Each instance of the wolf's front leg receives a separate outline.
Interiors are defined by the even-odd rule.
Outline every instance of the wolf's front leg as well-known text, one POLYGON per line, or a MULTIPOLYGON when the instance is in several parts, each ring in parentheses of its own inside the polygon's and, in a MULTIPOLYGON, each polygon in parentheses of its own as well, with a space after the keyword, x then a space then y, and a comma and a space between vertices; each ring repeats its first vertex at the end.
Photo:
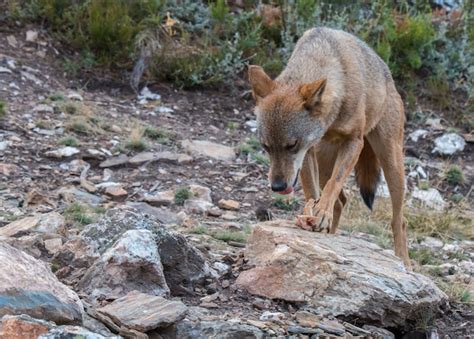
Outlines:
POLYGON ((297 216, 297 225, 304 229, 320 232, 325 230, 329 232, 332 224, 334 205, 340 193, 347 178, 357 162, 363 146, 363 141, 362 137, 353 137, 346 141, 340 146, 331 176, 324 188, 322 192, 321 197, 318 201, 311 199, 306 203, 303 215, 297 216))

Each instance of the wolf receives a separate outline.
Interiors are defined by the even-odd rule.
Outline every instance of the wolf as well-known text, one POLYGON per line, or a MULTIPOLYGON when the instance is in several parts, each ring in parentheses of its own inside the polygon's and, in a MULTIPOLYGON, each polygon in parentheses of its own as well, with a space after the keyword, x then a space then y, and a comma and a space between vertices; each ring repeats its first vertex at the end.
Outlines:
POLYGON ((403 103, 387 65, 369 46, 355 36, 344 31, 321 27, 308 30, 298 41, 286 67, 276 79, 271 79, 260 66, 252 65, 248 68, 249 81, 256 104, 257 128, 258 137, 270 160, 269 180, 272 191, 287 195, 293 191, 300 176, 306 202, 303 214, 297 218, 297 224, 306 230, 336 232, 342 211, 347 200, 343 187, 353 168, 363 201, 371 210, 382 169, 388 185, 392 206, 391 228, 393 233, 395 253, 410 268, 407 246, 407 229, 403 214, 404 192, 405 187, 403 141, 405 116, 403 103))

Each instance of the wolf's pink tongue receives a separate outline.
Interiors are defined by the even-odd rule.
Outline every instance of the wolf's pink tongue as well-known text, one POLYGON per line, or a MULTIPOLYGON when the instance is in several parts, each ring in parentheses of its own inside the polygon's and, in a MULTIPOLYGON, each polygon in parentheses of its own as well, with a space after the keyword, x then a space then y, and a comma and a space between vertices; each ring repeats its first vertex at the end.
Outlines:
POLYGON ((291 194, 289 193, 293 192, 293 187, 289 187, 287 188, 283 191, 276 192, 279 194, 284 195, 291 194))

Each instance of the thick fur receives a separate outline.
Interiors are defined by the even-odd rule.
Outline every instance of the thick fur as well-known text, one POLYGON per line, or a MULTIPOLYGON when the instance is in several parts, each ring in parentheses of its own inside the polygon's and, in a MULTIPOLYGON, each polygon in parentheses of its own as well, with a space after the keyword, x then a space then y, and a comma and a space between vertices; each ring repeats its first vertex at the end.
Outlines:
POLYGON ((281 192, 286 194, 292 190, 299 173, 307 202, 306 211, 311 211, 311 215, 305 215, 307 223, 299 226, 316 231, 327 230, 332 233, 336 231, 342 210, 346 202, 343 186, 352 170, 356 168, 356 176, 364 201, 371 207, 382 168, 391 194, 393 212, 392 227, 394 238, 395 253, 404 260, 406 267, 410 266, 407 248, 406 228, 403 217, 404 183, 403 150, 403 133, 405 118, 403 106, 388 67, 378 55, 363 42, 349 33, 327 28, 315 28, 306 32, 297 43, 285 69, 274 81, 258 66, 249 66, 249 79, 256 102, 255 112, 257 116, 259 139, 269 155, 270 161, 269 182, 285 182, 288 188, 281 192))

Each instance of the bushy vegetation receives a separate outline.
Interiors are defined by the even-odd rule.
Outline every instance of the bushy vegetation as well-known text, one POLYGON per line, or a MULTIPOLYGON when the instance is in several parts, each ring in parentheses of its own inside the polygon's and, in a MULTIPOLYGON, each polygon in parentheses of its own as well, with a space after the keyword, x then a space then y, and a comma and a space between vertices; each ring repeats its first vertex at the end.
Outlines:
MULTIPOLYGON (((473 109, 474 41, 474 16, 471 2, 466 1, 464 7, 447 14, 440 10, 432 10, 427 0, 419 0, 414 2, 381 0, 369 2, 298 0, 284 0, 264 1, 257 6, 257 1, 245 1, 242 8, 229 6, 226 0, 195 1, 191 0, 94 0, 88 1, 60 0, 7 0, 5 16, 18 20, 35 20, 43 23, 59 37, 80 52, 76 61, 68 57, 63 64, 70 73, 78 73, 81 69, 90 70, 98 64, 133 69, 132 83, 137 85, 144 70, 148 68, 148 75, 170 81, 182 87, 213 86, 226 82, 232 83, 231 79, 240 74, 247 63, 260 64, 273 76, 280 71, 289 57, 297 40, 305 30, 317 26, 327 26, 346 30, 359 36, 378 52, 388 64, 409 104, 416 105, 416 98, 422 96, 430 98, 443 110, 473 109), (457 108, 453 103, 453 97, 460 101, 457 108)), ((472 120, 464 116, 455 118, 472 125, 472 120)))

